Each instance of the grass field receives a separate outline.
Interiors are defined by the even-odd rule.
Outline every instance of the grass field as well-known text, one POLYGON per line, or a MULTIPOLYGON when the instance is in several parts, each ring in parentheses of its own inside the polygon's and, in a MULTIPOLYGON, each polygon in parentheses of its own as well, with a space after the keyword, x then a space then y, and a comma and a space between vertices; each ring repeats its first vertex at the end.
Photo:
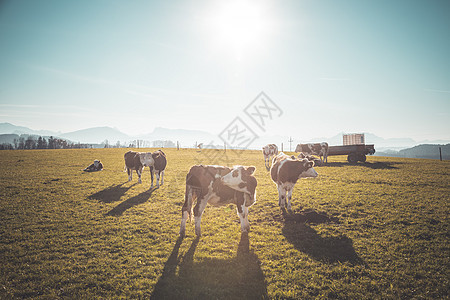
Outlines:
POLYGON ((124 168, 123 155, 128 149, 85 149, 81 150, 0 151, 0 261, 0 298, 120 298, 191 299, 309 299, 313 298, 368 299, 449 299, 449 229, 450 161, 374 157, 368 157, 367 164, 349 165, 344 157, 330 157, 328 166, 316 167, 320 177, 300 181, 293 190, 293 213, 283 213, 278 206, 277 190, 264 167, 261 151, 245 151, 239 154, 208 151, 165 149, 168 159, 164 186, 150 192, 150 175, 147 168, 143 175, 143 184, 137 184, 136 174, 129 183, 124 168), (241 235, 235 207, 207 207, 202 222, 202 238, 195 239, 193 222, 187 224, 187 235, 182 241, 178 236, 185 185, 185 175, 191 166, 200 162, 229 165, 239 164, 257 166, 257 203, 249 209, 250 233, 241 235), (95 159, 100 159, 106 167, 104 171, 93 173, 81 172, 95 159), (304 212, 313 209, 329 218, 310 223, 304 212))

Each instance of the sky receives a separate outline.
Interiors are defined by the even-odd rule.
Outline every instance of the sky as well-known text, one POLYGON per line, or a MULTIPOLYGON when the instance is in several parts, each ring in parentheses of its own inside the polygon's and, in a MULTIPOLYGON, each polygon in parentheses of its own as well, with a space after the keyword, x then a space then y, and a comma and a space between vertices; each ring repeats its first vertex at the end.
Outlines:
POLYGON ((278 135, 291 136, 298 141, 333 136, 339 133, 369 132, 384 138, 408 137, 417 140, 450 139, 450 1, 425 0, 329 1, 318 0, 240 1, 112 1, 108 0, 70 1, 53 0, 27 1, 0 1, 0 121, 39 130, 69 132, 92 127, 109 126, 131 135, 150 133, 157 127, 203 130, 219 135, 237 119, 258 135, 278 135), (258 105, 261 91, 279 109, 275 112, 258 105), (258 126, 254 119, 264 120, 264 126, 258 126), (245 113, 253 109, 261 115, 245 113))

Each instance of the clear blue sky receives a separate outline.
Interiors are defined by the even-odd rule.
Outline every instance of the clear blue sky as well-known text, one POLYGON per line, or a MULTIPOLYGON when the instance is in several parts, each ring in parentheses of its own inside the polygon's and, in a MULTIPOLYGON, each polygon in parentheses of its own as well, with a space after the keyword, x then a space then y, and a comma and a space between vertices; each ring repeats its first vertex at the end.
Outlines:
POLYGON ((370 132, 385 138, 410 137, 417 140, 450 138, 450 1, 358 1, 122 1, 24 1, 0 1, 0 122, 8 122, 38 130, 43 129, 65 132, 99 126, 111 126, 129 134, 149 133, 156 127, 199 129, 218 134, 238 115, 246 122, 245 107, 263 90, 283 111, 282 116, 270 122, 266 129, 267 134, 292 135, 298 140, 332 136, 340 132, 370 132))

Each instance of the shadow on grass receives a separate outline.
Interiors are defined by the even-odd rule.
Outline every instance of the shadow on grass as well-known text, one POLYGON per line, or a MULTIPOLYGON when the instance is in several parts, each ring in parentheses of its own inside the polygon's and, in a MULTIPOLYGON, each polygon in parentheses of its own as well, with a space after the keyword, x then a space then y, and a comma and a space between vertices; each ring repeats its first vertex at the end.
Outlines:
POLYGON ((317 224, 330 222, 330 219, 324 214, 320 214, 312 210, 305 213, 288 213, 284 211, 282 212, 285 217, 284 227, 282 229, 282 233, 290 243, 292 243, 295 248, 308 255, 314 259, 328 263, 339 262, 348 262, 356 264, 362 264, 363 262, 358 256, 353 247, 353 243, 351 239, 344 235, 336 236, 329 236, 325 237, 317 233, 309 224, 313 223, 317 224))
POLYGON ((155 189, 154 189, 147 191, 140 194, 136 196, 130 198, 124 201, 115 207, 106 214, 108 216, 119 216, 123 214, 126 210, 132 207, 146 202, 151 196, 155 189))
POLYGON ((125 187, 124 186, 128 181, 121 184, 111 186, 90 196, 88 196, 88 199, 92 199, 101 201, 105 203, 110 203, 114 202, 119 201, 122 196, 132 187, 137 184, 135 183, 129 186, 125 187))
POLYGON ((156 285, 151 297, 153 299, 268 299, 267 289, 264 275, 260 267, 260 262, 256 254, 249 250, 249 241, 248 234, 242 233, 238 247, 236 257, 228 260, 222 259, 204 259, 200 262, 193 262, 194 254, 200 238, 195 239, 188 250, 185 254, 179 254, 179 249, 183 240, 182 237, 178 239, 164 267, 163 272, 156 285))
POLYGON ((374 169, 397 169, 399 168, 393 165, 401 164, 402 163, 394 162, 374 162, 356 163, 352 164, 347 162, 330 162, 325 164, 321 165, 321 167, 337 167, 356 166, 360 166, 369 168, 374 169))

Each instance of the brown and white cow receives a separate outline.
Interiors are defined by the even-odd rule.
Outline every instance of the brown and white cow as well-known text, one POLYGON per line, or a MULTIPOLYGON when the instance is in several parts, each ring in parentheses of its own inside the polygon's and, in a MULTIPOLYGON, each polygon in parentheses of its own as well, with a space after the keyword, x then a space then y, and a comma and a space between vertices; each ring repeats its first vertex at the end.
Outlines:
POLYGON ((165 169, 167 165, 167 161, 165 153, 161 150, 158 150, 152 153, 152 157, 154 162, 153 165, 150 165, 151 181, 151 187, 149 188, 153 188, 153 184, 154 176, 156 176, 156 184, 158 188, 160 186, 159 181, 161 177, 161 185, 163 185, 164 181, 164 177, 165 169))
POLYGON ((328 143, 324 142, 320 143, 314 143, 302 144, 298 144, 295 150, 295 152, 302 152, 306 154, 310 154, 319 156, 321 160, 322 163, 327 162, 328 152, 328 143))
POLYGON ((274 157, 271 169, 271 178, 277 185, 279 197, 279 206, 283 208, 286 206, 288 210, 291 210, 291 205, 292 191, 299 178, 306 178, 310 177, 314 178, 318 176, 318 174, 313 167, 315 163, 306 159, 300 159, 293 156, 288 156, 282 152, 274 157), (287 199, 287 206, 286 203, 286 197, 287 199))
POLYGON ((265 166, 268 171, 270 169, 270 165, 271 159, 272 157, 278 154, 278 149, 276 145, 274 144, 268 144, 262 148, 263 156, 264 154, 265 166))
POLYGON ((180 236, 184 237, 186 229, 186 222, 193 212, 195 223, 195 232, 197 236, 201 236, 201 229, 200 225, 203 212, 206 207, 207 203, 216 206, 220 206, 227 205, 231 203, 236 204, 242 232, 248 232, 250 228, 248 220, 248 208, 256 202, 256 191, 257 181, 253 174, 256 167, 251 167, 236 166, 232 168, 222 166, 202 165, 194 165, 190 170, 186 177, 186 183, 185 202, 182 208, 182 218, 180 228, 180 236), (193 207, 193 203, 196 199, 195 207, 193 207))
POLYGON ((143 168, 147 166, 150 168, 151 178, 151 189, 153 186, 154 174, 157 178, 157 187, 159 187, 159 179, 161 174, 161 186, 164 181, 164 172, 167 162, 165 154, 160 150, 153 152, 141 152, 129 151, 124 154, 125 163, 125 167, 127 171, 128 175, 128 181, 132 181, 132 171, 135 170, 138 175, 138 183, 142 183, 141 177, 143 168))

